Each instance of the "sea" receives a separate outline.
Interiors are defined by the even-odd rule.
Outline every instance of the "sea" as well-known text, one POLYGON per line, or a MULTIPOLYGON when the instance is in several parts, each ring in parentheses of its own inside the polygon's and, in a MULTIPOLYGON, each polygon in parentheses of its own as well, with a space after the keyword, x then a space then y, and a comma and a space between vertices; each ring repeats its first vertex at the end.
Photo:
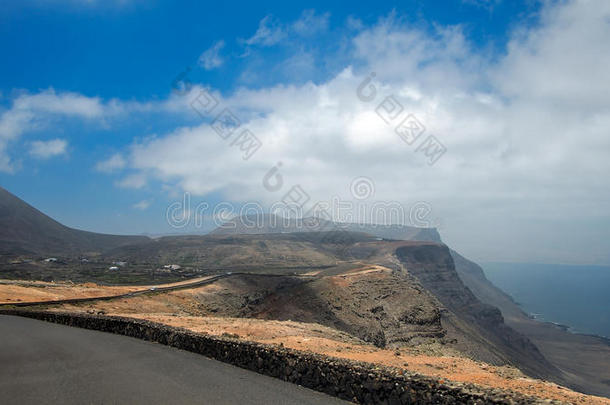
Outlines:
POLYGON ((513 297, 525 312, 542 321, 552 322, 566 326, 573 332, 591 334, 610 338, 610 266, 536 264, 524 263, 485 263, 481 265, 488 279, 498 287, 513 297))

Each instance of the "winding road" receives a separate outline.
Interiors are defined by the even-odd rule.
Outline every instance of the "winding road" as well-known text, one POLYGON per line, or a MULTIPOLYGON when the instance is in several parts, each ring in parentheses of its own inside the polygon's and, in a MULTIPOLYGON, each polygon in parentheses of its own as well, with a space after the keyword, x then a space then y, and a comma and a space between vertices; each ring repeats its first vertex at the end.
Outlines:
POLYGON ((225 364, 196 354, 157 344, 123 336, 66 326, 20 317, 0 315, 0 404, 84 404, 256 404, 345 404, 346 402, 302 387, 225 364))
MULTIPOLYGON (((241 276, 245 275, 261 277, 287 277, 283 274, 250 273, 236 272, 234 273, 226 273, 203 278, 197 278, 189 281, 151 287, 146 287, 142 289, 126 293, 103 296, 72 298, 53 300, 18 302, 6 302, 0 303, 0 308, 5 307, 27 307, 43 305, 72 304, 128 298, 145 294, 156 294, 173 291, 195 288, 214 283, 221 279, 236 276, 241 276)), ((307 279, 314 279, 320 276, 298 275, 289 275, 292 277, 307 279)))
POLYGON ((204 278, 198 278, 188 282, 177 284, 164 285, 152 287, 147 287, 140 290, 134 291, 127 293, 102 296, 78 298, 74 298, 55 300, 36 301, 30 302, 22 302, 0 303, 0 307, 22 307, 44 305, 67 304, 71 304, 98 301, 105 301, 115 299, 127 298, 145 294, 159 293, 173 291, 177 290, 194 288, 213 283, 223 278, 229 277, 232 273, 227 273, 204 278))

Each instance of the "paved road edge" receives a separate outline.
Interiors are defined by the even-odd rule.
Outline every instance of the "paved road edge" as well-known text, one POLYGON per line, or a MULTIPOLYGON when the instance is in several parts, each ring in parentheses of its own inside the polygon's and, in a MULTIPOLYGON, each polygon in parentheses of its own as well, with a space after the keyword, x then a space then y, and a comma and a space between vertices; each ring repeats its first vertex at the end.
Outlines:
POLYGON ((215 337, 157 323, 130 318, 61 312, 50 312, 34 310, 2 309, 0 315, 22 316, 55 323, 128 336, 158 343, 200 354, 213 359, 265 375, 277 378, 343 399, 358 403, 375 404, 533 404, 551 403, 507 391, 487 389, 471 384, 451 383, 387 367, 335 358, 252 342, 215 337))

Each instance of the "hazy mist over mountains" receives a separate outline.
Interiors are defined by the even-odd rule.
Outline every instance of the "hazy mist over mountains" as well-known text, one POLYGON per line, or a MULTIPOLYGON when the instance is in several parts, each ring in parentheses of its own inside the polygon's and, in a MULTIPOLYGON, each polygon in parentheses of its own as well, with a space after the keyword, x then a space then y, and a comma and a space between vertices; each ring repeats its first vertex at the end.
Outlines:
POLYGON ((175 232, 165 221, 166 208, 189 193, 195 204, 205 202, 211 208, 224 201, 238 206, 255 201, 267 208, 280 200, 295 184, 304 188, 312 203, 337 198, 366 205, 396 201, 407 209, 422 201, 431 207, 430 219, 439 223, 444 240, 475 259, 487 261, 610 264, 608 161, 609 96, 608 47, 610 6, 606 1, 518 2, 497 1, 487 6, 480 1, 453 1, 449 7, 412 1, 400 6, 368 4, 301 10, 284 5, 274 15, 250 5, 238 17, 226 10, 183 14, 183 7, 162 1, 161 10, 137 7, 129 2, 72 2, 61 12, 71 19, 88 16, 96 30, 80 23, 78 42, 59 20, 50 20, 47 32, 38 30, 38 17, 25 18, 41 5, 33 1, 5 4, 1 18, 24 17, 23 24, 6 24, 0 47, 15 51, 0 71, 0 180, 3 186, 68 225, 97 232, 128 234, 175 232), (225 139, 214 130, 214 121, 225 108, 239 121, 239 130, 225 139), (410 114, 421 124, 418 141, 395 132, 399 123, 410 114), (351 183, 362 176, 371 180, 375 193, 357 201, 350 192, 351 183), (261 142, 255 153, 245 156, 239 136, 246 129, 261 142), (284 181, 280 190, 268 191, 261 182, 275 166, 284 181), (117 29, 95 51, 90 46, 107 24, 117 29), (158 14, 180 16, 181 26, 171 28, 157 22, 158 14), (157 30, 153 40, 142 32, 125 31, 134 21, 157 30), (432 163, 425 145, 433 139, 445 153, 432 163), (28 63, 31 53, 54 62, 44 69, 28 63), (54 51, 71 42, 79 49, 59 59, 54 51), (394 100, 396 119, 380 116, 394 100), (204 99, 212 100, 205 110, 197 111, 204 99), (224 17, 233 23, 218 26, 224 17), (34 46, 30 53, 16 51, 34 46))

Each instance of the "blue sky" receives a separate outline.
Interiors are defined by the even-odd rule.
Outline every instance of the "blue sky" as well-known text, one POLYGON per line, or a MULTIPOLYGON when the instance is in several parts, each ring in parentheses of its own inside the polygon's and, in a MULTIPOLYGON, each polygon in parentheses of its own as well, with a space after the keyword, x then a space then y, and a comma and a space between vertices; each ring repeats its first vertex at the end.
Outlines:
MULTIPOLYGON (((166 97, 169 79, 196 61, 201 53, 215 42, 224 39, 226 43, 225 54, 233 56, 221 71, 198 72, 197 77, 223 91, 230 90, 239 84, 240 73, 252 60, 237 57, 245 51, 239 40, 250 38, 258 27, 260 21, 268 15, 281 22, 296 21, 305 10, 314 10, 318 15, 328 13, 329 31, 321 38, 311 38, 292 45, 322 51, 336 51, 348 17, 358 18, 365 24, 373 24, 393 11, 402 16, 406 22, 428 28, 435 24, 448 25, 463 25, 469 40, 481 47, 490 47, 496 51, 503 51, 513 26, 528 21, 535 21, 539 3, 530 0, 505 2, 448 0, 385 2, 381 3, 363 2, 351 3, 348 8, 344 2, 309 2, 306 7, 284 2, 233 3, 188 1, 78 1, 60 0, 42 1, 27 0, 19 2, 5 2, 0 9, 1 45, 7 60, 1 67, 0 85, 5 95, 16 89, 38 90, 50 87, 108 98, 147 100, 153 97, 166 97)), ((265 58, 265 65, 271 65, 291 50, 271 49, 256 56, 265 58)), ((335 71, 321 67, 313 79, 322 80, 335 71)), ((268 83, 253 83, 260 86, 268 83)))
POLYGON ((209 3, 192 1, 96 0, 28 0, 0 5, 0 47, 4 62, 0 66, 0 185, 69 226, 116 233, 157 233, 177 231, 166 224, 166 208, 187 193, 196 201, 269 204, 281 198, 260 188, 260 178, 280 160, 287 183, 303 185, 314 200, 326 200, 336 195, 348 200, 350 180, 361 177, 373 180, 378 201, 400 201, 406 208, 425 200, 447 242, 478 260, 610 263, 608 244, 597 242, 582 251, 584 241, 608 239, 607 183, 603 179, 608 114, 604 73, 592 66, 607 52, 606 4, 593 2, 600 9, 592 14, 582 2, 475 0, 375 2, 310 2, 304 7, 287 2, 209 3), (373 106, 365 106, 354 95, 359 83, 373 70, 380 95, 395 95, 448 149, 442 160, 430 166, 390 131, 386 135, 373 106), (202 119, 188 104, 204 87, 260 138, 265 148, 245 162, 209 128, 217 111, 202 119), (185 94, 172 93, 172 83, 183 71, 194 88, 185 94), (583 138, 581 156, 573 156, 575 133, 583 138), (574 241, 557 240, 560 233, 573 234, 574 241), (564 56, 554 38, 566 44, 564 56), (565 174, 557 169, 572 166, 565 174))

